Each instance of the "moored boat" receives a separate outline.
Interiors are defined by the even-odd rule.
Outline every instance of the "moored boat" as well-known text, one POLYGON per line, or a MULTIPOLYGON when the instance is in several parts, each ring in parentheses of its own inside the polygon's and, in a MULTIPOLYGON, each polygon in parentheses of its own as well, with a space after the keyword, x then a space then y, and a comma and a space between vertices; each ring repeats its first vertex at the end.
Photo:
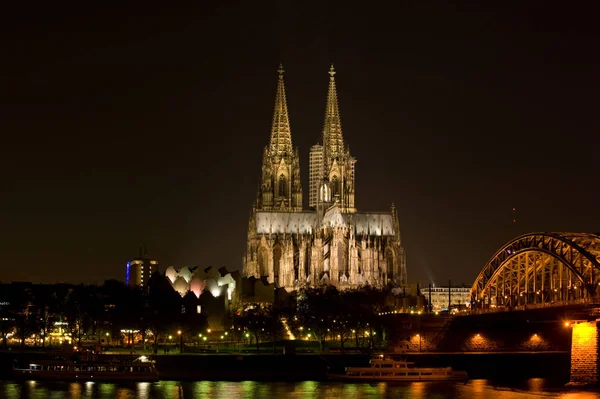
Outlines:
POLYGON ((13 366, 12 376, 16 379, 68 381, 69 380, 92 381, 158 381, 158 374, 153 361, 149 360, 146 356, 142 356, 132 361, 107 361, 109 362, 95 361, 55 360, 43 360, 31 361, 22 366, 18 365, 13 366))
POLYGON ((371 360, 369 367, 346 367, 346 373, 338 375, 330 374, 330 379, 359 380, 386 381, 463 381, 468 379, 468 374, 464 371, 457 371, 449 367, 438 368, 434 367, 416 367, 414 362, 408 362, 404 360, 396 360, 391 357, 381 356, 371 360))

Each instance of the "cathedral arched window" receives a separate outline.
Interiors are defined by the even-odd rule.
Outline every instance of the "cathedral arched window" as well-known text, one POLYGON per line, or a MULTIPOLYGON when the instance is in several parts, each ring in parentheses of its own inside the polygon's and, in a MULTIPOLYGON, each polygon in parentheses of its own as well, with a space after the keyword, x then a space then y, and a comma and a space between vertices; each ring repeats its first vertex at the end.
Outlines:
POLYGON ((349 276, 348 263, 348 250, 347 245, 343 242, 339 242, 338 245, 338 255, 337 253, 338 261, 338 268, 341 278, 341 275, 349 276))
POLYGON ((279 188, 279 196, 282 197, 287 197, 287 180, 284 174, 281 174, 279 177, 278 190, 279 188))
POLYGON ((340 181, 338 177, 337 176, 333 176, 331 182, 332 188, 331 186, 332 194, 332 198, 335 199, 335 198, 340 196, 340 181))
POLYGON ((305 249, 305 254, 304 258, 305 262, 305 267, 304 272, 305 270, 305 274, 303 277, 306 279, 308 279, 310 275, 311 261, 311 251, 308 249, 311 248, 307 245, 305 249))
POLYGON ((299 279, 300 260, 299 256, 300 254, 297 245, 294 245, 293 264, 294 262, 294 281, 298 281, 299 279))
POLYGON ((274 276, 277 277, 279 276, 282 254, 282 250, 280 245, 276 245, 274 249, 273 250, 273 254, 274 268, 273 266, 274 272, 274 276))
POLYGON ((259 272, 260 276, 267 276, 269 275, 268 264, 268 252, 267 248, 263 247, 261 247, 258 252, 258 258, 259 272))
POLYGON ((330 202, 331 200, 331 195, 330 188, 327 183, 323 183, 320 187, 319 200, 321 202, 330 202))
POLYGON ((392 250, 388 249, 386 252, 386 271, 387 277, 390 281, 394 278, 394 258, 392 250))

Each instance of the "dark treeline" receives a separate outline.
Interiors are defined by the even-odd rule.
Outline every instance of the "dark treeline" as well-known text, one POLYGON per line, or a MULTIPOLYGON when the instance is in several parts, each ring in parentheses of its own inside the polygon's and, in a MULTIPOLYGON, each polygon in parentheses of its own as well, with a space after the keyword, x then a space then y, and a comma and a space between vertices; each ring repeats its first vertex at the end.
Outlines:
POLYGON ((272 342, 274 351, 281 340, 295 340, 317 342, 320 350, 334 346, 343 350, 348 347, 371 349, 386 343, 386 331, 378 315, 394 308, 394 297, 389 290, 379 290, 368 286, 352 290, 339 291, 333 286, 303 289, 283 300, 272 303, 240 303, 233 299, 228 309, 223 306, 216 317, 224 322, 217 327, 218 333, 207 321, 206 308, 191 290, 182 298, 163 274, 153 273, 145 290, 138 287, 129 287, 120 281, 108 280, 101 285, 40 284, 16 283, 0 285, 0 326, 4 350, 9 344, 42 347, 69 344, 73 345, 130 346, 141 345, 145 351, 147 346, 157 353, 160 344, 180 344, 183 352, 184 342, 196 345, 214 343, 228 345, 250 345, 259 351, 261 343, 272 342))
POLYGON ((234 319, 235 326, 243 331, 258 347, 259 342, 268 340, 274 343, 283 339, 292 339, 318 342, 320 350, 324 351, 326 342, 330 346, 339 346, 342 351, 349 342, 356 348, 366 348, 371 349, 386 343, 386 329, 379 314, 394 309, 394 299, 389 290, 381 290, 366 286, 358 289, 338 291, 333 285, 313 288, 306 288, 299 291, 297 297, 292 297, 293 300, 277 302, 271 305, 247 305, 237 313, 234 319))
POLYGON ((182 298, 171 286, 168 280, 158 273, 151 275, 146 292, 138 287, 129 287, 117 280, 107 280, 103 285, 38 284, 14 283, 1 285, 0 294, 0 327, 3 339, 2 344, 5 350, 10 341, 19 340, 21 346, 32 345, 44 347, 49 343, 55 345, 67 341, 81 346, 82 342, 97 342, 134 343, 133 334, 138 333, 141 337, 141 343, 145 346, 147 342, 154 345, 155 351, 160 340, 165 340, 168 332, 184 329, 188 333, 193 334, 206 329, 206 318, 197 312, 198 298, 191 292, 182 298))

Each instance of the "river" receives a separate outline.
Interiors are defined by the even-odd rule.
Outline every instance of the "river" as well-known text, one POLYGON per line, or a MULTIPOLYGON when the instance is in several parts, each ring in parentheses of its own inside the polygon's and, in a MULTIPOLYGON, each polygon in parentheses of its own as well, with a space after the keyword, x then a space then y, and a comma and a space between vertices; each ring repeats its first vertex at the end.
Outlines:
POLYGON ((362 383, 306 381, 302 382, 267 382, 245 381, 239 382, 217 381, 182 382, 172 381, 162 381, 154 383, 123 383, 119 384, 92 382, 40 382, 28 381, 22 382, 0 381, 0 398, 115 398, 119 399, 132 398, 199 398, 254 399, 271 398, 302 399, 341 398, 346 399, 405 398, 409 399, 426 398, 504 399, 545 398, 581 399, 600 398, 600 391, 587 391, 567 390, 547 379, 537 378, 519 382, 493 382, 489 380, 471 380, 465 383, 427 382, 401 383, 362 383))

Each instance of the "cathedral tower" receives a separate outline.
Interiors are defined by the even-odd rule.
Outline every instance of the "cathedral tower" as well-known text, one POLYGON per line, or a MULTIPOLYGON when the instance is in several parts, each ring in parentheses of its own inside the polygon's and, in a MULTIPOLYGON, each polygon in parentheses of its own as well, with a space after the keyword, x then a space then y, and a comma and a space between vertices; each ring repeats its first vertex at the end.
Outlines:
POLYGON ((277 210, 297 212, 302 211, 302 190, 300 178, 299 156, 297 148, 293 148, 283 75, 284 71, 281 64, 278 70, 279 75, 275 101, 275 105, 269 145, 264 148, 263 155, 261 184, 258 197, 258 210, 277 210))
POLYGON ((337 203, 343 213, 356 213, 355 200, 355 165, 356 161, 350 154, 349 150, 345 144, 342 133, 341 119, 339 109, 335 79, 335 70, 332 64, 329 71, 329 83, 322 137, 322 157, 319 157, 322 164, 317 165, 317 158, 313 158, 311 153, 309 169, 322 172, 321 181, 310 179, 310 191, 319 193, 315 202, 311 201, 311 207, 315 207, 317 203, 337 203))

